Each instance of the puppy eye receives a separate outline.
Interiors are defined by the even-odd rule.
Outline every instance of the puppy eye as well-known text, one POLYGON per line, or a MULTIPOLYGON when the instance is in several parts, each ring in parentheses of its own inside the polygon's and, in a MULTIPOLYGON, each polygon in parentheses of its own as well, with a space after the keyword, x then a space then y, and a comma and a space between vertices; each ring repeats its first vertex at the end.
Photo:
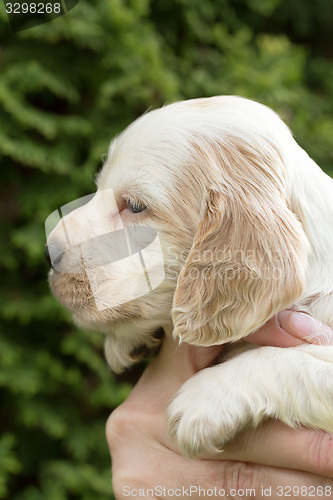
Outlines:
POLYGON ((147 208, 143 203, 139 202, 133 202, 130 200, 128 200, 127 203, 127 208, 133 213, 139 213, 143 211, 147 208))

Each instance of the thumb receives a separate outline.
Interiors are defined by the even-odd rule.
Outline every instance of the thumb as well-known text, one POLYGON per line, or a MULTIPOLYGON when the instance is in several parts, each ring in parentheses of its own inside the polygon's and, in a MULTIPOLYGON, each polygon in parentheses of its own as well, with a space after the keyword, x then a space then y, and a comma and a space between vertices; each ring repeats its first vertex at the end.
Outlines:
POLYGON ((309 343, 320 345, 333 345, 333 331, 329 326, 310 315, 305 313, 288 310, 284 310, 278 314, 278 321, 281 328, 295 337, 309 343))

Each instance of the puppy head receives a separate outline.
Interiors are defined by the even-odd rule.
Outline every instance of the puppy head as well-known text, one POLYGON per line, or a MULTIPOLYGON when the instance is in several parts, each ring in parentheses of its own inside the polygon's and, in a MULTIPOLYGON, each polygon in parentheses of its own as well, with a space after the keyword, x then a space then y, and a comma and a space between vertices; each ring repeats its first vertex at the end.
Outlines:
POLYGON ((97 192, 89 202, 67 213, 50 234, 47 243, 50 249, 58 249, 59 258, 50 273, 49 280, 52 291, 59 302, 72 312, 73 320, 79 327, 102 331, 107 335, 106 356, 112 368, 118 371, 138 360, 143 353, 155 349, 161 340, 160 327, 170 329, 172 302, 178 275, 193 240, 201 201, 197 194, 203 187, 203 179, 199 172, 195 173, 187 167, 190 157, 185 126, 181 135, 176 131, 177 115, 170 111, 163 120, 164 109, 143 116, 112 142, 107 160, 97 180, 97 192), (119 258, 108 261, 108 254, 113 254, 112 237, 126 228, 128 238, 128 229, 137 229, 139 236, 141 227, 153 229, 158 236, 160 248, 156 245, 140 257, 137 252, 133 259, 119 258), (141 282, 137 278, 142 276, 142 258, 150 281, 151 291, 146 293, 141 282), (153 283, 156 271, 160 271, 161 261, 158 257, 158 249, 163 254, 164 278, 156 287, 153 283), (110 242, 102 240, 100 235, 110 232, 111 236, 110 242), (96 302, 96 292, 100 301, 103 307, 96 302), (98 243, 95 247, 88 242, 98 243))
MULTIPOLYGON (((65 216, 48 238, 48 244, 63 247, 60 267, 50 272, 50 286, 56 298, 72 312, 74 320, 81 327, 100 330, 107 334, 106 351, 108 362, 116 372, 137 360, 145 349, 154 349, 160 341, 160 327, 169 329, 174 321, 174 334, 187 342, 200 345, 221 343, 239 338, 259 327, 276 312, 293 303, 300 295, 303 289, 307 242, 298 219, 288 208, 291 181, 288 148, 295 144, 288 130, 275 114, 263 106, 240 98, 222 97, 176 103, 148 113, 137 120, 112 142, 107 161, 98 178, 98 192, 90 202, 65 216), (111 301, 108 308, 98 309, 87 273, 80 268, 81 255, 65 242, 61 229, 64 224, 76 243, 96 237, 96 227, 112 232, 125 227, 149 227, 157 231, 163 255, 165 278, 157 287, 128 301, 117 299, 130 291, 138 268, 135 264, 122 261, 105 267, 98 285, 111 301), (109 189, 113 191, 115 210, 109 208, 109 189)), ((157 260, 152 253, 150 262, 153 268, 157 260)), ((96 257, 91 251, 88 257, 93 264, 96 257)))

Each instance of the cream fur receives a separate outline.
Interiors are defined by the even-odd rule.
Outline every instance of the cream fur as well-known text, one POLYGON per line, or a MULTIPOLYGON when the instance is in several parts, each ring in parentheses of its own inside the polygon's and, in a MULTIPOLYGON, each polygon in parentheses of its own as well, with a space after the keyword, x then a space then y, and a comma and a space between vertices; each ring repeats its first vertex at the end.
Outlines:
MULTIPOLYGON (((153 334, 160 328, 189 343, 199 345, 221 344, 240 339, 261 326, 276 313, 287 307, 308 312, 333 328, 333 182, 296 143, 288 128, 272 110, 253 101, 231 96, 177 102, 143 115, 112 141, 108 158, 98 178, 98 197, 65 217, 66 228, 80 240, 92 238, 102 212, 103 192, 112 187, 123 225, 144 224, 158 230, 164 256, 165 278, 162 284, 148 294, 126 303, 97 311, 85 272, 65 272, 76 267, 71 249, 66 250, 62 259, 63 270, 50 271, 50 285, 57 299, 73 313, 73 319, 79 326, 97 329, 106 333, 106 357, 112 368, 119 371, 139 359, 141 348, 155 349, 161 339, 153 334), (148 207, 145 211, 134 215, 126 207, 125 197, 142 202, 148 207)), ((213 368, 204 370, 186 383, 169 409, 170 432, 176 436, 183 453, 192 456, 218 449, 247 425, 257 426, 265 418, 278 418, 290 426, 302 424, 332 432, 333 347, 306 346, 301 348, 283 349, 265 347, 247 350, 213 368)), ((135 270, 129 264, 122 268, 108 267, 103 274, 103 286, 117 293, 126 290, 135 270)), ((119 214, 113 213, 102 218, 111 231, 119 226, 119 214)), ((61 245, 61 232, 58 225, 48 238, 48 244, 61 245)))

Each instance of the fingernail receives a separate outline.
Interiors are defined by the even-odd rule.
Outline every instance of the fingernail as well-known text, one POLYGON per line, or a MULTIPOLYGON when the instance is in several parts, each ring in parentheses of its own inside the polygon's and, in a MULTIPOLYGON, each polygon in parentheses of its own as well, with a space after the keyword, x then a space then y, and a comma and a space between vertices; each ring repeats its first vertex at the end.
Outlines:
POLYGON ((278 314, 278 319, 280 326, 282 329, 298 338, 302 339, 307 340, 307 337, 311 337, 315 336, 316 330, 316 320, 311 316, 305 313, 287 310, 284 310, 278 314))

